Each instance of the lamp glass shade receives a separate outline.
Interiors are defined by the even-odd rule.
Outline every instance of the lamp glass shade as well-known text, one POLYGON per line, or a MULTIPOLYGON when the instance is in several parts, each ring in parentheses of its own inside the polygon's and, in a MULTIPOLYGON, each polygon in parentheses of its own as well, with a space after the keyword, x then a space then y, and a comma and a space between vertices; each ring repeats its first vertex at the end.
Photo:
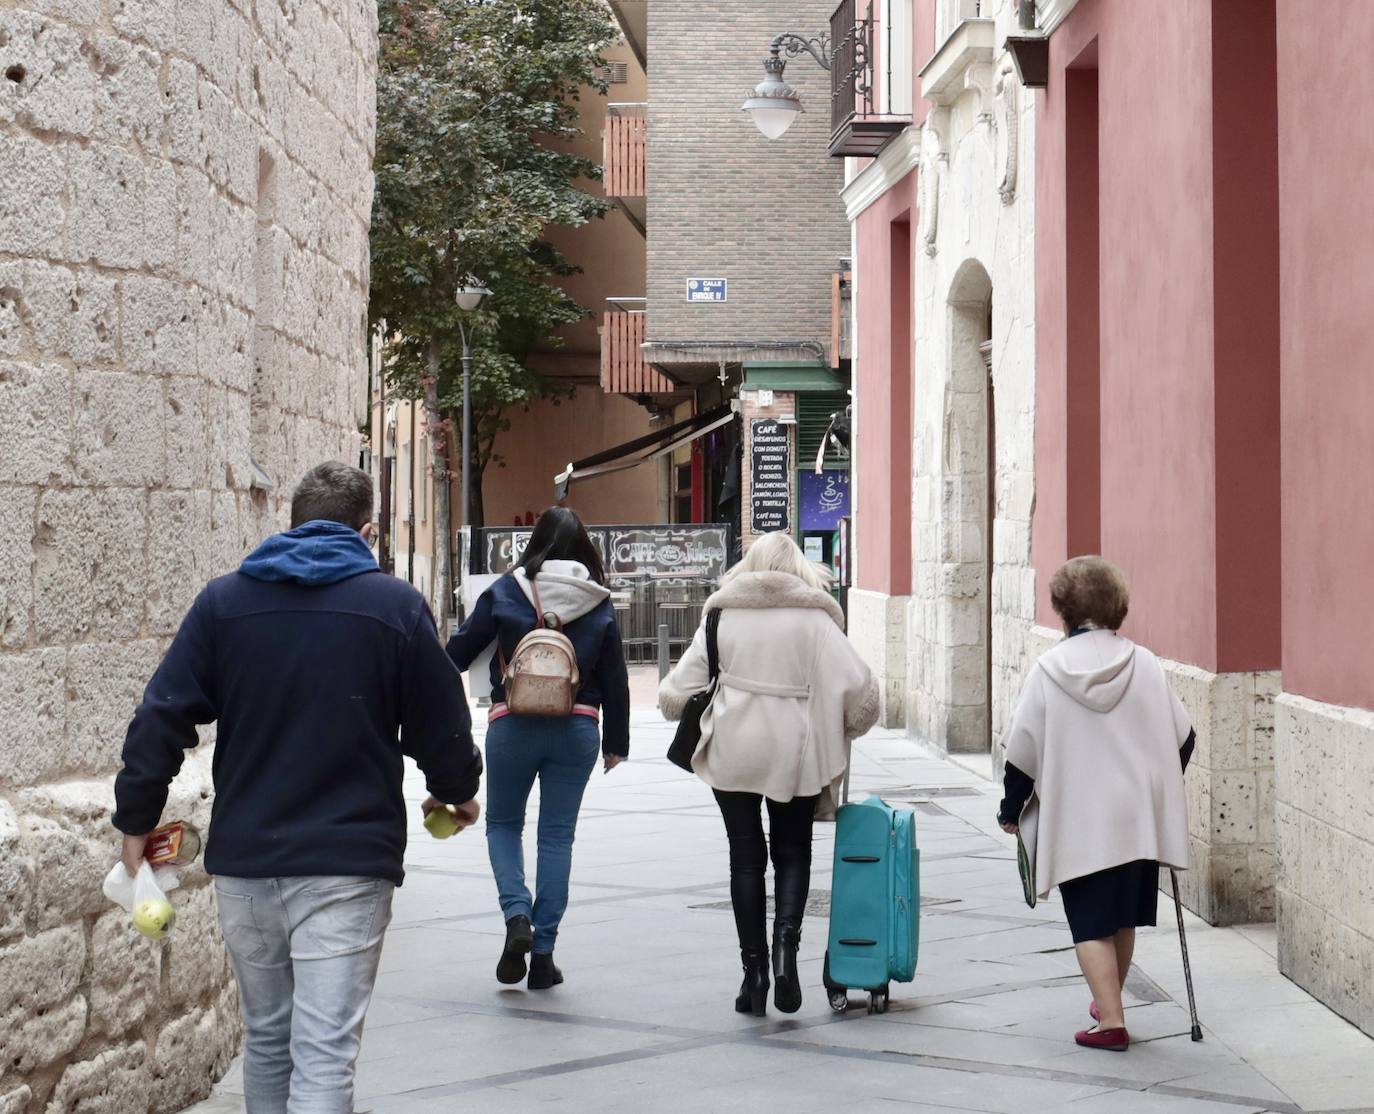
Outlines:
POLYGON ((744 103, 743 108, 749 112, 758 130, 768 139, 775 140, 784 135, 802 109, 799 100, 791 98, 770 98, 754 97, 744 103))
POLYGON ((466 284, 455 292, 455 301, 460 309, 469 312, 478 309, 483 299, 491 293, 489 289, 473 280, 469 280, 466 284))

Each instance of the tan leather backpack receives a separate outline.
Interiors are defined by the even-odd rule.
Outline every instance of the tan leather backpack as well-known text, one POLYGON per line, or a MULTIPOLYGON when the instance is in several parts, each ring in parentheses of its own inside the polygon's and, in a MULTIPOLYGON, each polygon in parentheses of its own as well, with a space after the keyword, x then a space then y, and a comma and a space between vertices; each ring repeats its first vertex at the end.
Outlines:
POLYGON ((501 661, 507 705, 512 714, 548 717, 568 716, 572 714, 576 694, 580 686, 580 676, 575 649, 561 629, 562 623, 555 614, 543 612, 535 579, 531 576, 530 581, 539 626, 521 638, 509 662, 501 661))

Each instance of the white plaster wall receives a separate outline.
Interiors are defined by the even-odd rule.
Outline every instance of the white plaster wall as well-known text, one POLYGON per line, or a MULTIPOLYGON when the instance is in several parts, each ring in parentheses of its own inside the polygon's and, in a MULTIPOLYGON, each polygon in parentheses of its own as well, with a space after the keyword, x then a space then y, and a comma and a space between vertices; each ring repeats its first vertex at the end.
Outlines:
MULTIPOLYGON (((0 0, 0 413, 7 436, 0 457, 0 1107, 4 1114, 141 1114, 179 1109, 206 1094, 233 1054, 239 1035, 238 1006, 204 873, 194 868, 174 898, 179 921, 167 942, 148 943, 100 895, 100 882, 117 854, 111 785, 128 719, 182 616, 206 578, 231 570, 249 547, 284 522, 291 488, 306 468, 328 457, 356 461, 358 421, 365 408, 365 323, 375 106, 376 10, 368 0, 0 0), (253 487, 254 461, 275 487, 253 487)), ((211 791, 209 734, 175 784, 165 815, 207 825, 211 791)))

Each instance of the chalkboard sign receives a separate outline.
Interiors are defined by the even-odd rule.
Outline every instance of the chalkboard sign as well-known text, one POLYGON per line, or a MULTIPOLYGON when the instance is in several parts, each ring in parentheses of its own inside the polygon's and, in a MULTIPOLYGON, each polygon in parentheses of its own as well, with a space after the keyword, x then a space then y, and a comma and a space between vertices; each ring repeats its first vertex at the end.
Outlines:
POLYGON ((789 506, 790 480, 790 438, 788 428, 773 419, 754 419, 751 423, 751 530, 756 534, 788 530, 790 526, 789 506))

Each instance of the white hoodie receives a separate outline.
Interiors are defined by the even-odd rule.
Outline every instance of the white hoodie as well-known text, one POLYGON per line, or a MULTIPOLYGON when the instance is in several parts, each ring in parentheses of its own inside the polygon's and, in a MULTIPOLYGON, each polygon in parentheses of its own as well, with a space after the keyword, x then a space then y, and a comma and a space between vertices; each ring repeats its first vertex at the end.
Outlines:
MULTIPOLYGON (((544 561, 536 577, 539 602, 544 614, 554 613, 565 626, 595 609, 610 595, 609 589, 590 580, 590 571, 578 561, 551 559, 544 561)), ((535 590, 523 568, 517 566, 512 575, 531 604, 535 606, 535 590)))
POLYGON ((1007 760, 1035 781, 1035 792, 1021 816, 1022 838, 1033 861, 1037 894, 1043 899, 1056 884, 1136 860, 1152 860, 1183 870, 1188 864, 1188 817, 1179 753, 1190 731, 1188 716, 1169 687, 1162 667, 1153 654, 1112 631, 1091 631, 1066 639, 1041 657, 1029 675, 1004 742, 1007 760))

